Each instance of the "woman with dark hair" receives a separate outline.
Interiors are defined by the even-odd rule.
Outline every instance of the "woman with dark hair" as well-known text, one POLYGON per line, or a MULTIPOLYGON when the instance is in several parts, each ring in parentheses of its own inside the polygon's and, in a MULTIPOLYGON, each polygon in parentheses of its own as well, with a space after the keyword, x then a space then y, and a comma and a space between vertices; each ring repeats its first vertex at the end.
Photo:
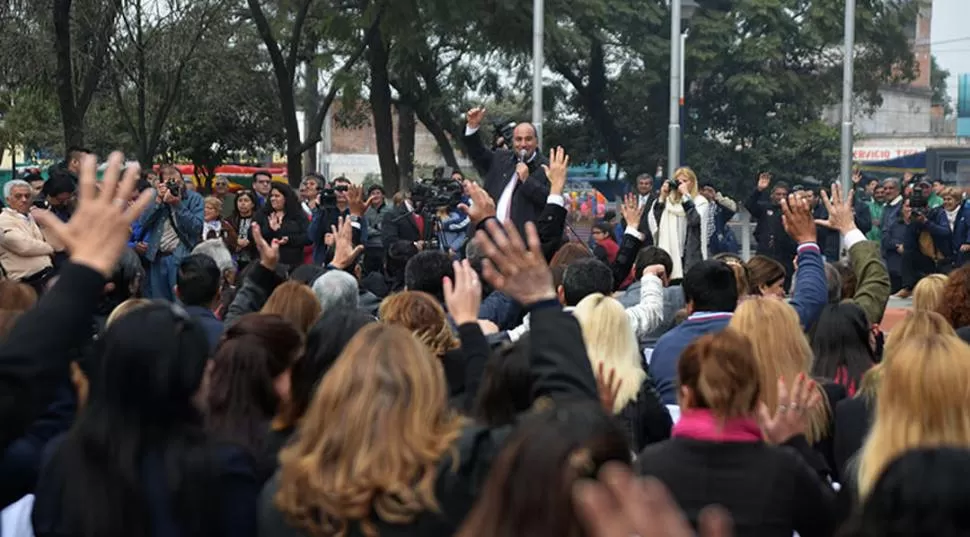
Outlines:
POLYGON ((941 302, 939 312, 952 326, 956 330, 970 325, 970 266, 964 266, 951 272, 942 294, 947 298, 941 302))
POLYGON ((289 397, 273 421, 266 445, 266 452, 275 461, 280 450, 290 439, 308 407, 317 384, 330 368, 342 352, 349 341, 364 327, 375 322, 374 318, 356 310, 331 309, 322 315, 308 333, 303 354, 294 364, 289 376, 289 397))
POLYGON ((811 372, 814 377, 834 382, 844 387, 849 397, 853 397, 861 383, 864 375, 877 361, 874 352, 875 340, 864 311, 857 305, 850 303, 826 305, 819 320, 813 328, 810 337, 814 359, 811 372))
POLYGON ((514 343, 507 344, 492 354, 486 364, 481 383, 471 415, 480 422, 493 427, 497 427, 514 423, 518 416, 529 409, 532 403, 531 393, 533 382, 529 369, 530 337, 527 333, 514 343))
POLYGON ((275 240, 281 241, 279 262, 291 269, 303 263, 303 249, 309 242, 307 233, 308 223, 297 196, 289 186, 283 183, 273 182, 268 201, 256 215, 255 222, 259 225, 263 236, 270 245, 275 240))
POLYGON ((255 243, 250 236, 250 231, 257 209, 257 196, 251 191, 245 190, 238 193, 234 201, 235 205, 234 210, 228 221, 231 226, 237 231, 236 247, 234 253, 237 257, 237 264, 240 272, 253 260, 259 259, 255 243))
POLYGON ((475 506, 466 518, 456 537, 530 537, 539 535, 558 536, 585 535, 573 504, 572 488, 582 479, 595 479, 602 467, 610 461, 630 465, 631 454, 623 429, 594 402, 576 402, 525 417, 508 440, 494 463, 475 506))
POLYGON ((302 335, 292 324, 275 315, 265 314, 247 314, 229 327, 215 353, 208 396, 207 429, 218 438, 245 448, 258 459, 263 480, 269 477, 275 469, 275 458, 263 461, 270 422, 280 409, 280 402, 289 400, 291 389, 291 369, 302 349, 302 335))
POLYGON ((152 304, 126 314, 110 326, 104 338, 100 364, 93 371, 87 403, 73 427, 55 448, 38 481, 32 520, 36 536, 94 536, 107 537, 255 535, 255 507, 260 485, 250 456, 238 447, 215 444, 206 432, 201 407, 206 398, 209 346, 203 328, 179 307, 168 304, 152 304), (154 337, 145 337, 149 329, 154 337))
POLYGON ((912 450, 895 459, 882 472, 865 501, 839 533, 840 537, 926 537, 959 536, 970 534, 970 512, 967 508, 967 499, 970 495, 970 450, 947 447, 937 447, 912 450))

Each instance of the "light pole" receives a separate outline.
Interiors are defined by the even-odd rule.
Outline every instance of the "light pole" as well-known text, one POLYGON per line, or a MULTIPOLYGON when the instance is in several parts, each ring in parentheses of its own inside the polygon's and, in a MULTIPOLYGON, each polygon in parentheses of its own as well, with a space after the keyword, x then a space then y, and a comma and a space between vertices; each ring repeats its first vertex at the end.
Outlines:
POLYGON ((845 11, 843 84, 841 138, 841 159, 840 182, 843 188, 843 192, 848 193, 851 186, 853 147, 853 84, 855 16, 855 0, 846 0, 845 11))
POLYGON ((539 147, 542 147, 543 134, 542 125, 543 117, 542 98, 543 94, 542 77, 544 62, 543 52, 544 30, 544 0, 534 0, 533 37, 533 79, 532 96, 533 102, 532 121, 535 128, 539 147))
POLYGON ((682 34, 682 21, 687 21, 692 17, 698 6, 696 0, 671 0, 671 18, 670 99, 668 139, 668 174, 672 175, 680 166, 681 136, 680 114, 683 95, 682 69, 684 36, 682 34))

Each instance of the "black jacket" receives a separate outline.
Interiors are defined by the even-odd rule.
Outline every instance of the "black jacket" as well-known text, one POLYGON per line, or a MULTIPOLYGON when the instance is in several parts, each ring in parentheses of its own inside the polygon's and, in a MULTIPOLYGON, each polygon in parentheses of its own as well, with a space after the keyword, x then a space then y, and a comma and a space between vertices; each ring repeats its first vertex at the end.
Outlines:
POLYGON ((434 237, 433 223, 425 219, 423 232, 419 229, 415 213, 409 210, 403 204, 384 214, 382 227, 383 241, 385 249, 399 241, 417 242, 427 240, 434 237))
MULTIPOLYGON (((817 241, 827 262, 834 263, 840 261, 841 243, 841 235, 839 231, 822 226, 817 226, 817 241)), ((854 201, 854 219, 856 226, 863 234, 867 234, 872 228, 872 217, 868 206, 857 197, 854 201)), ((828 220, 829 214, 824 204, 820 201, 813 210, 813 217, 817 220, 828 220)))
POLYGON ((716 503, 731 512, 735 537, 791 537, 794 531, 802 537, 830 537, 835 527, 835 493, 814 468, 815 455, 802 437, 797 437, 785 446, 773 446, 760 442, 710 442, 685 438, 676 438, 649 446, 641 452, 635 465, 639 474, 656 477, 666 486, 691 523, 696 527, 701 509, 716 503))
POLYGON ((632 449, 637 453, 649 445, 670 438, 672 423, 672 419, 665 405, 661 402, 660 397, 649 378, 646 378, 642 384, 636 398, 625 405, 618 417, 625 427, 632 449))
POLYGON ((744 204, 757 225, 754 235, 757 242, 757 253, 768 256, 781 262, 789 269, 796 254, 797 245, 786 232, 783 225, 781 208, 773 204, 768 190, 762 191, 755 190, 744 204))
POLYGON ((280 263, 286 265, 291 269, 303 264, 304 258, 304 247, 311 243, 308 238, 308 222, 302 212, 297 215, 286 215, 283 220, 280 229, 276 231, 272 230, 268 223, 268 214, 264 212, 259 212, 255 219, 259 225, 264 238, 269 244, 274 239, 287 238, 287 243, 280 247, 280 263))
MULTIPOLYGON (((406 537, 454 535, 473 505, 485 483, 491 465, 513 426, 492 428, 471 424, 464 429, 454 445, 454 459, 451 451, 439 460, 434 494, 441 510, 437 513, 425 512, 417 516, 411 524, 397 525, 374 519, 381 537, 406 537)), ((531 370, 534 380, 533 397, 548 397, 555 401, 582 399, 597 400, 597 390, 591 366, 587 357, 578 323, 571 315, 552 305, 545 304, 531 312, 531 326, 533 341, 542 341, 542 345, 531 345, 531 370)), ((267 484, 261 495, 259 511, 259 536, 264 537, 300 537, 309 534, 289 526, 273 503, 273 497, 278 487, 278 475, 267 484)), ((363 535, 358 524, 349 524, 347 537, 358 537, 363 535)))
MULTIPOLYGON (((541 165, 549 163, 538 148, 534 157, 528 164, 530 176, 524 181, 518 181, 514 189, 510 210, 511 219, 522 234, 526 221, 536 221, 546 204, 550 191, 550 184, 541 165)), ((475 166, 483 174, 485 189, 497 205, 502 194, 515 173, 518 157, 510 150, 502 149, 491 151, 484 146, 477 132, 463 138, 469 155, 475 166)))
POLYGON ((834 447, 835 472, 843 485, 850 481, 854 481, 855 477, 851 475, 851 464, 855 456, 862 447, 870 429, 874 415, 874 403, 862 395, 841 401, 835 408, 834 447))

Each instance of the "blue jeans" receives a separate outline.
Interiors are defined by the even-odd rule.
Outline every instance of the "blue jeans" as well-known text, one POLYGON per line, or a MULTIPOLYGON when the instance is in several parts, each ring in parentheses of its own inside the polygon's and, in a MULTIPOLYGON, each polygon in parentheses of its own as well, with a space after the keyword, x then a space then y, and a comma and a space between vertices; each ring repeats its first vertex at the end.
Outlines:
POLYGON ((174 255, 168 255, 163 257, 159 255, 150 265, 150 270, 147 272, 143 289, 143 293, 146 298, 155 299, 163 299, 171 302, 175 301, 174 289, 176 285, 178 268, 181 260, 174 255))

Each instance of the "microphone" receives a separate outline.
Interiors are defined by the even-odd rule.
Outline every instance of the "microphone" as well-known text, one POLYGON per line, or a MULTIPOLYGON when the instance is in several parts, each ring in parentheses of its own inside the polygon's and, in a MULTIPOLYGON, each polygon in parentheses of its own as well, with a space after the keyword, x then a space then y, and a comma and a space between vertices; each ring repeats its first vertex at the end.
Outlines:
POLYGON ((525 162, 526 158, 526 150, 522 148, 519 152, 518 157, 519 157, 518 161, 521 162, 525 162))

